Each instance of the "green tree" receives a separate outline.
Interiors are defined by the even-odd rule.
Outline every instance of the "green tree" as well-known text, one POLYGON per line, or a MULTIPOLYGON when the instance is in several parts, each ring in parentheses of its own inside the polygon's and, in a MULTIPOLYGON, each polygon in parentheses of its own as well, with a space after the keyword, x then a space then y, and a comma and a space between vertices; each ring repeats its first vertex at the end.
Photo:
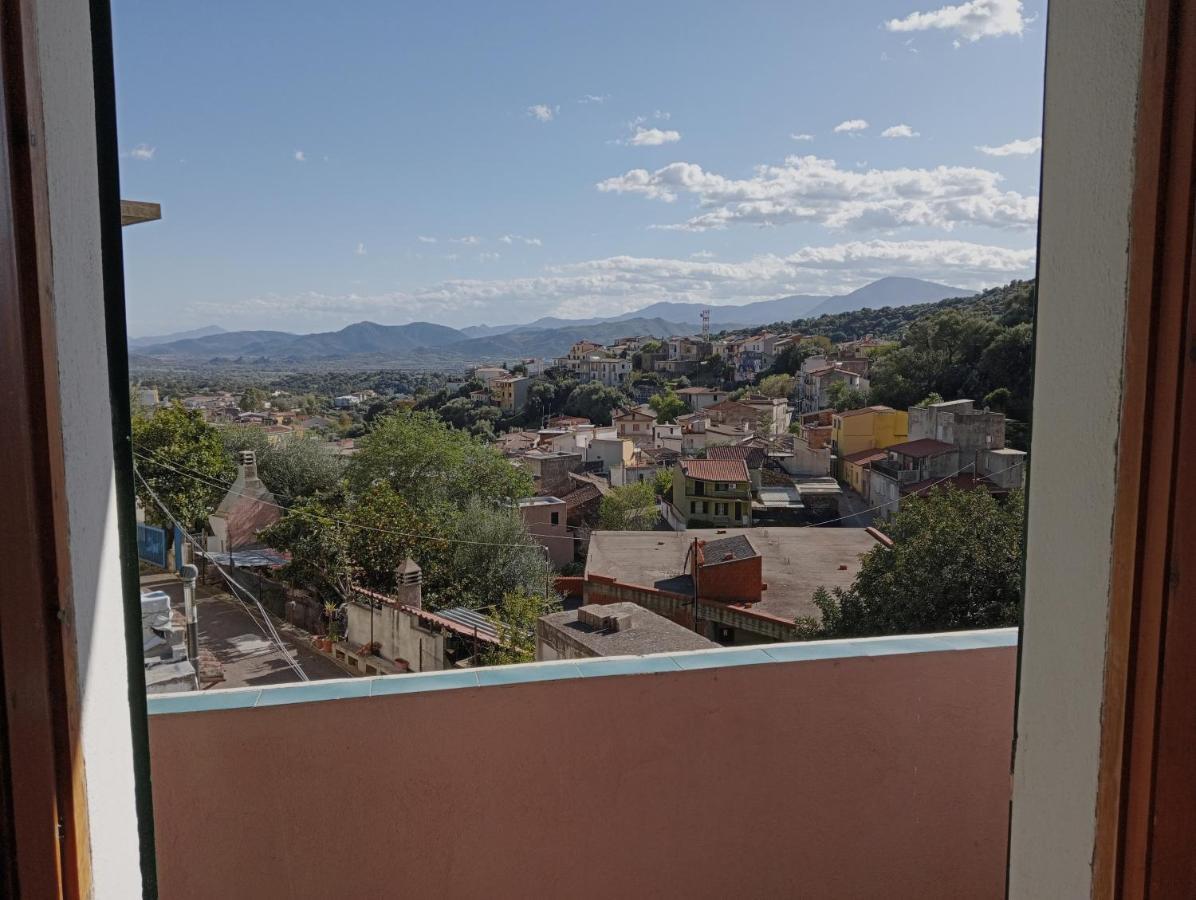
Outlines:
POLYGON ((660 517, 654 487, 645 481, 613 488, 602 500, 599 509, 599 530, 648 530, 654 527, 660 517))
POLYGON ((799 632, 808 639, 918 633, 1016 625, 1019 617, 1024 521, 1024 498, 1020 490, 999 501, 986 491, 942 487, 924 496, 907 497, 894 517, 880 527, 893 541, 892 549, 878 546, 865 555, 860 571, 850 589, 819 589, 814 598, 822 619, 798 619, 799 632))
POLYGON ((459 429, 469 429, 476 420, 476 410, 479 406, 467 398, 455 398, 444 403, 437 411, 438 415, 448 424, 459 429))
POLYGON ((370 433, 360 440, 358 452, 349 461, 346 474, 354 494, 365 495, 376 484, 385 483, 418 507, 447 503, 460 507, 474 497, 491 506, 532 494, 532 478, 523 470, 513 466, 495 449, 476 437, 447 425, 435 413, 401 410, 376 421, 370 433))
POLYGON ((239 408, 245 411, 263 410, 267 395, 261 388, 254 386, 250 386, 243 391, 238 404, 239 408))
POLYGON ((764 396, 774 398, 787 398, 792 394, 796 381, 794 375, 784 374, 774 374, 762 378, 757 386, 757 391, 764 396))
POLYGON ((525 410, 525 420, 529 423, 538 423, 546 416, 550 415, 557 405, 557 387, 553 382, 543 379, 536 379, 529 387, 527 395, 527 404, 525 410))
MULTIPOLYGON (((159 408, 147 416, 137 412, 132 419, 132 436, 136 467, 142 477, 178 520, 188 529, 199 529, 227 491, 222 485, 232 482, 233 468, 217 431, 205 421, 201 411, 186 409, 177 403, 159 408)), ((137 479, 137 492, 148 521, 166 527, 170 536, 169 521, 141 480, 137 479)))
POLYGON ((338 521, 343 509, 335 502, 307 499, 294 505, 275 523, 259 533, 259 539, 269 547, 290 553, 291 559, 281 573, 292 583, 314 590, 322 597, 331 596, 342 602, 351 598, 351 586, 360 580, 363 571, 356 562, 350 548, 355 531, 349 524, 338 521))
POLYGON ((831 408, 839 412, 866 407, 869 403, 869 394, 857 388, 849 387, 845 381, 836 381, 827 388, 827 397, 831 408))
POLYGON ((1003 413, 1007 411, 1013 402, 1013 397, 1012 393, 1008 388, 1000 387, 988 393, 984 398, 983 402, 985 407, 1003 413))
POLYGON ((610 425, 612 410, 626 402, 627 398, 621 391, 604 385, 596 381, 591 381, 578 386, 570 393, 564 405, 564 412, 569 415, 585 417, 596 425, 610 425))
POLYGON ((456 592, 456 602, 472 608, 487 606, 514 592, 543 592, 551 571, 542 546, 529 535, 518 513, 510 507, 492 508, 474 500, 457 515, 453 535, 457 540, 470 542, 453 544, 450 551, 450 564, 454 575, 451 583, 438 591, 446 598, 456 592))
POLYGON ((1030 413, 1033 361, 1033 331, 1031 323, 1023 323, 1004 330, 987 345, 981 354, 977 365, 978 373, 984 390, 991 392, 1006 387, 1010 395, 1003 410, 1018 418, 1028 418, 1030 413))
POLYGON ((795 344, 791 344, 777 354, 768 370, 768 374, 783 374, 796 375, 800 370, 803 362, 810 357, 831 352, 835 348, 830 339, 822 335, 814 335, 804 338, 795 344))
POLYGON ((672 494, 673 473, 671 469, 658 469, 653 480, 653 490, 656 495, 667 499, 671 498, 672 494))
POLYGON ((234 426, 220 430, 220 436, 230 462, 235 465, 238 450, 254 450, 259 474, 263 483, 283 505, 335 489, 345 470, 346 459, 336 453, 336 446, 313 435, 293 435, 277 442, 271 442, 262 429, 250 426, 234 426))
POLYGON ((501 646, 485 653, 484 662, 488 665, 496 665, 529 662, 534 661, 536 638, 536 627, 539 617, 560 610, 560 600, 551 593, 547 598, 542 594, 526 591, 512 591, 503 597, 491 613, 491 617, 496 620, 501 646))
POLYGON ((672 389, 656 394, 649 401, 649 406, 656 414, 656 422, 661 423, 674 423, 679 415, 683 415, 689 410, 683 399, 672 389))

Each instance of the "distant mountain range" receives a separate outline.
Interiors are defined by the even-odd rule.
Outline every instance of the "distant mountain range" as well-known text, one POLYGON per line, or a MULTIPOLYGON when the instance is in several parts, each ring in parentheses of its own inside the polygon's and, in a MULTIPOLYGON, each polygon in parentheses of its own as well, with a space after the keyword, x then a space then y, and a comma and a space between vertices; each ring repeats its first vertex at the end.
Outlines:
POLYGON ((564 355, 572 344, 583 339, 607 344, 627 335, 670 336, 697 332, 701 309, 709 308, 715 330, 729 330, 861 309, 905 306, 970 295, 968 291, 916 279, 891 277, 881 279, 844 296, 793 296, 735 306, 659 302, 637 311, 612 317, 573 320, 545 317, 530 323, 505 326, 473 326, 461 329, 423 322, 392 326, 363 321, 337 331, 298 335, 280 331, 226 331, 216 326, 154 338, 140 338, 129 341, 134 364, 145 368, 156 364, 277 366, 346 364, 354 367, 394 365, 428 367, 564 355))
POLYGON ((219 326, 211 325, 204 327, 161 335, 132 338, 128 339, 128 347, 133 348, 163 344, 194 338, 198 338, 227 332, 219 326))

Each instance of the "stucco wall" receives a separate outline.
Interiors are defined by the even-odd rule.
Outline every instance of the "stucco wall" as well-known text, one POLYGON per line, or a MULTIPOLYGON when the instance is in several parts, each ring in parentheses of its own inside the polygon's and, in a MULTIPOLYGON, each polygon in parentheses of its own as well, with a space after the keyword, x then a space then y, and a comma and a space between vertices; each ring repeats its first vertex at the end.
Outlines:
POLYGON ((371 638, 380 645, 379 655, 389 661, 404 660, 413 672, 436 670, 444 668, 444 636, 419 627, 414 616, 391 606, 372 608, 350 602, 347 606, 348 620, 348 641, 357 646, 369 643, 371 638), (371 614, 373 619, 373 628, 371 632, 371 614))
POLYGON ((155 715, 151 727, 162 896, 175 900, 280 897, 842 897, 997 898, 1003 895, 1015 648, 1003 647, 906 655, 875 655, 467 688, 232 710, 155 715))
POLYGON ((1135 113, 1142 38, 1143 0, 1052 0, 1048 24, 1033 433, 1028 498, 1027 569, 1009 889, 1012 897, 1088 897, 1090 892, 1106 634, 1127 278, 1135 113))
POLYGON ((85 780, 84 811, 89 827, 92 889, 95 897, 135 897, 141 894, 132 732, 127 676, 108 365, 106 350, 91 23, 86 0, 36 1, 37 61, 41 74, 53 268, 52 297, 65 477, 65 504, 68 516, 71 596, 78 678, 79 710, 77 755, 85 780))

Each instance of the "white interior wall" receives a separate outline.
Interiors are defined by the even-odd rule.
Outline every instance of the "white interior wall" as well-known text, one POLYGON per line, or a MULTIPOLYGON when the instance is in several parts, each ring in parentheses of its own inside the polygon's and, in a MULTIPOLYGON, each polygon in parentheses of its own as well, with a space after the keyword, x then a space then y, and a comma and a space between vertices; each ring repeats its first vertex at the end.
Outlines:
POLYGON ((90 16, 87 0, 40 0, 35 4, 38 27, 37 46, 44 98, 44 146, 47 157, 53 266, 53 300, 59 368, 61 422, 64 446, 70 561, 81 698, 81 744, 93 866, 93 895, 98 898, 133 898, 142 896, 124 629, 105 333, 90 16))
POLYGON ((1126 297, 1134 133, 1144 0, 1051 0, 1048 23, 1034 422, 1029 498, 1026 601, 1021 660, 1010 856, 1009 897, 1087 897, 1090 892, 1108 603, 1126 297))

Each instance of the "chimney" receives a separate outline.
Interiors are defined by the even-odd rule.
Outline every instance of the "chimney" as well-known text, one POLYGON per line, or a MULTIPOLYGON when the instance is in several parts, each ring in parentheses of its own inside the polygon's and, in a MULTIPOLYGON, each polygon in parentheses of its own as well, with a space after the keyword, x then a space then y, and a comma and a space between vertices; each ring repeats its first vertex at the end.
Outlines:
POLYGON ((252 481, 256 481, 258 477, 256 465, 256 455, 254 450, 243 450, 238 452, 238 458, 240 474, 243 480, 247 482, 252 481))
POLYGON ((400 566, 395 569, 396 583, 395 595, 398 603, 418 609, 422 609, 422 569, 408 556, 400 566))

